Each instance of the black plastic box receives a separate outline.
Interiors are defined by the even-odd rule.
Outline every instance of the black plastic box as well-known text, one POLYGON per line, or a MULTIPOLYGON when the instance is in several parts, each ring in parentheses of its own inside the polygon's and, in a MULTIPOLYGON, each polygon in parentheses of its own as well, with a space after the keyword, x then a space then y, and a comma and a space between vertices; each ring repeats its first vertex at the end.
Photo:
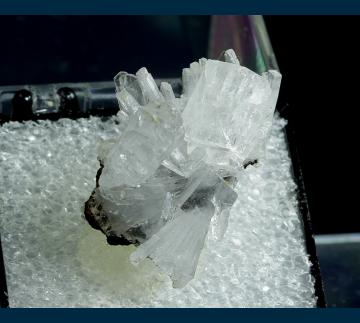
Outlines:
MULTIPOLYGON (((90 90, 92 98, 92 103, 88 105, 83 105, 76 111, 67 111, 66 107, 60 111, 36 111, 32 114, 22 115, 22 111, 14 111, 14 106, 9 105, 7 110, 0 111, 0 121, 19 120, 46 118, 55 120, 60 117, 67 117, 76 118, 91 115, 107 116, 117 112, 114 86, 112 82, 103 83, 61 84, 54 86, 57 90, 65 88, 73 90, 74 94, 79 97, 83 94, 83 89, 90 90)), ((278 102, 277 110, 287 119, 286 134, 288 148, 292 161, 293 175, 298 188, 299 210, 302 218, 307 251, 310 257, 311 265, 311 273, 315 280, 315 291, 318 307, 325 307, 326 304, 313 234, 301 164, 297 148, 295 132, 292 119, 287 106, 278 102)), ((270 43, 262 17, 239 17, 235 19, 238 28, 235 32, 240 40, 240 48, 235 48, 242 64, 260 73, 270 68, 278 69, 275 56, 270 43), (260 64, 254 57, 262 57, 260 64)), ((233 47, 233 35, 231 38, 224 30, 227 22, 225 17, 214 17, 211 29, 209 57, 214 59, 219 48, 225 49, 233 47)), ((8 307, 8 299, 5 270, 0 240, 0 307, 8 307)), ((24 89, 31 90, 33 87, 23 86, 0 87, 0 94, 5 91, 15 94, 20 90, 24 89)), ((177 94, 181 93, 181 81, 174 79, 169 80, 177 94)), ((286 93, 281 92, 282 98, 286 97, 286 93)))

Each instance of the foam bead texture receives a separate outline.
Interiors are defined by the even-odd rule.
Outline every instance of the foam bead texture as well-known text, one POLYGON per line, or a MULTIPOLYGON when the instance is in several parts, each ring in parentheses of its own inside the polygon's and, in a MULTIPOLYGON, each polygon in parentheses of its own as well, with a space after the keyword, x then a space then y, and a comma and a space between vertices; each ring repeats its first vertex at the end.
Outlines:
POLYGON ((98 142, 119 135, 116 116, 104 121, 93 116, 89 119, 8 123, 0 127, 0 224, 10 303, 11 307, 259 307, 313 307, 317 304, 314 292, 314 280, 310 273, 310 264, 305 248, 302 224, 297 206, 296 187, 291 174, 291 165, 283 130, 285 121, 276 116, 272 128, 266 151, 266 160, 258 167, 249 166, 240 178, 236 190, 239 197, 232 209, 227 232, 223 240, 217 242, 209 232, 194 279, 182 289, 174 289, 168 276, 160 272, 149 259, 134 268, 128 259, 135 246, 108 246, 102 233, 92 229, 82 217, 84 203, 88 198, 95 185, 95 175, 99 166, 97 162, 98 142))

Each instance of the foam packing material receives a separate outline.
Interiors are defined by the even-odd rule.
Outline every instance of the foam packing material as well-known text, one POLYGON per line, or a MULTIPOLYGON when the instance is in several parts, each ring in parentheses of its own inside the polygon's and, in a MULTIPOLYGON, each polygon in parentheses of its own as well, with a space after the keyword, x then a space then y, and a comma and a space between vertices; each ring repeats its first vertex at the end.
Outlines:
POLYGON ((303 229, 296 198, 296 185, 292 177, 291 164, 283 130, 286 122, 275 115, 266 150, 266 160, 258 167, 249 166, 239 179, 236 191, 239 197, 231 211, 228 229, 222 241, 215 241, 209 234, 194 278, 183 289, 174 289, 168 276, 162 272, 148 259, 135 268, 129 261, 129 255, 135 250, 135 246, 108 246, 102 233, 92 229, 82 217, 84 203, 94 187, 96 172, 99 166, 96 159, 98 152, 98 142, 119 136, 118 118, 113 117, 105 121, 96 117, 76 120, 62 119, 56 122, 48 121, 10 122, 0 127, 0 227, 9 294, 10 307, 315 307, 316 303, 313 278, 310 273, 310 264, 305 248, 303 229))

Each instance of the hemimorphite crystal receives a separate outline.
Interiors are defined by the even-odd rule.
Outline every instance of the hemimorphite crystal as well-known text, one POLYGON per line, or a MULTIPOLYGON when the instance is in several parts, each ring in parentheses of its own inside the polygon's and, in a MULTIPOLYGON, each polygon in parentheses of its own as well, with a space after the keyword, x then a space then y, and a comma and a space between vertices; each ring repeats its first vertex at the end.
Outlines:
POLYGON ((204 245, 205 238, 207 234, 209 225, 214 212, 214 207, 210 204, 200 208, 196 208, 188 212, 179 211, 179 214, 171 221, 167 223, 155 234, 147 241, 139 247, 130 257, 131 260, 135 265, 148 256, 151 260, 169 275, 173 282, 173 287, 178 288, 184 287, 194 276, 199 257, 204 245))
POLYGON ((116 93, 120 108, 121 134, 118 139, 103 144, 99 156, 102 167, 98 175, 97 187, 86 205, 85 214, 92 226, 103 231, 111 243, 134 244, 139 247, 131 258, 135 264, 147 257, 171 277, 174 287, 183 287, 193 278, 209 228, 216 238, 222 238, 225 233, 231 208, 238 196, 233 189, 238 180, 240 172, 248 165, 262 161, 267 134, 271 124, 280 86, 281 76, 276 70, 259 75, 240 65, 233 49, 224 53, 224 62, 202 58, 183 70, 183 95, 179 98, 175 97, 170 84, 164 82, 160 84, 160 90, 149 72, 143 67, 134 75, 121 72, 115 77, 116 93))
POLYGON ((120 113, 126 112, 126 118, 122 122, 126 122, 126 126, 117 144, 113 145, 104 159, 104 167, 102 175, 100 179, 100 187, 105 189, 122 185, 136 186, 145 181, 153 174, 163 161, 177 146, 177 140, 182 134, 182 124, 180 114, 171 106, 172 101, 166 100, 157 87, 151 75, 143 68, 137 74, 138 84, 141 90, 142 96, 147 103, 143 106, 132 96, 124 86, 118 93, 118 97, 123 109, 120 113))
MULTIPOLYGON (((192 81, 188 99, 182 115, 186 134, 186 140, 192 145, 205 148, 207 152, 206 157, 206 162, 220 170, 235 174, 248 159, 259 159, 254 151, 264 143, 267 133, 270 127, 279 88, 281 76, 278 72, 273 71, 263 76, 259 75, 240 65, 212 60, 208 60, 204 63, 200 76, 197 81, 192 81)), ((194 74, 199 73, 197 70, 194 74)))

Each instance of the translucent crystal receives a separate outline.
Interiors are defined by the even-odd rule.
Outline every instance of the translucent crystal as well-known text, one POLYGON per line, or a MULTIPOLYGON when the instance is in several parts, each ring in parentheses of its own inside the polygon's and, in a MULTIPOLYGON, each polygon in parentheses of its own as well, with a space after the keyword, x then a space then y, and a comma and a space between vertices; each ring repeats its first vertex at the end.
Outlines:
POLYGON ((225 216, 226 218, 231 207, 237 198, 237 194, 233 190, 231 184, 224 180, 215 173, 205 166, 188 178, 179 175, 164 166, 160 166, 152 177, 140 185, 136 186, 131 186, 125 185, 114 187, 110 189, 96 189, 96 198, 102 206, 104 216, 106 216, 111 226, 110 232, 119 236, 123 236, 130 241, 144 242, 155 233, 159 231, 166 223, 174 218, 179 210, 191 211, 194 207, 202 207, 208 204, 212 204, 215 209, 215 213, 217 217, 225 216))
POLYGON ((240 63, 236 55, 236 54, 233 49, 230 49, 224 52, 224 58, 225 62, 227 62, 240 65, 240 63))
POLYGON ((207 60, 203 65, 201 74, 197 81, 190 80, 192 91, 188 90, 189 96, 182 115, 186 134, 186 141, 195 146, 204 147, 207 152, 206 162, 214 166, 219 170, 224 170, 234 174, 239 170, 246 160, 259 158, 258 151, 263 150, 265 139, 271 124, 277 98, 281 77, 278 72, 272 71, 261 76, 238 64, 229 63, 211 60, 207 60))
POLYGON ((119 236, 128 236, 127 231, 131 229, 140 229, 142 234, 135 237, 137 241, 142 242, 147 239, 163 225, 168 220, 172 218, 171 214, 166 215, 161 211, 165 209, 169 212, 176 207, 171 200, 184 189, 188 180, 178 175, 165 167, 162 166, 158 168, 153 176, 141 185, 135 186, 131 186, 125 185, 113 187, 109 189, 102 189, 97 191, 98 197, 106 216, 111 224, 111 230, 119 236), (165 207, 166 202, 168 206, 165 207))
POLYGON ((130 259, 135 265, 147 257, 154 261, 160 268, 170 276, 173 282, 173 287, 178 288, 184 287, 193 277, 195 273, 199 257, 204 245, 205 239, 214 210, 211 204, 205 207, 196 208, 189 212, 180 211, 176 218, 165 225, 159 232, 155 234, 147 241, 143 244, 139 246, 135 252, 131 254, 130 259))
POLYGON ((188 144, 184 139, 180 139, 179 144, 171 153, 168 158, 164 160, 162 164, 168 168, 179 174, 179 175, 188 177, 193 173, 200 167, 201 163, 205 157, 206 152, 204 148, 200 147, 196 147, 194 150, 189 153, 188 150, 188 144))
MULTIPOLYGON (((132 109, 127 109, 127 116, 128 118, 126 127, 121 136, 118 143, 109 150, 108 154, 104 159, 104 167, 100 181, 100 187, 104 189, 124 185, 135 186, 145 181, 152 175, 153 175, 162 162, 177 145, 177 139, 181 137, 182 133, 181 115, 171 108, 170 103, 166 101, 158 89, 151 75, 143 68, 137 77, 144 99, 149 102, 144 106, 135 105, 132 109)), ((120 101, 122 102, 135 102, 131 94, 125 88, 119 93, 128 99, 120 101)))
POLYGON ((134 244, 138 247, 131 257, 135 264, 148 257, 172 278, 174 287, 181 287, 188 283, 194 275, 209 227, 213 238, 222 239, 228 227, 230 211, 237 198, 234 188, 245 168, 263 159, 266 139, 271 125, 282 76, 276 70, 259 75, 242 66, 233 50, 226 50, 223 62, 203 58, 183 70, 183 93, 180 98, 176 98, 170 84, 162 82, 159 88, 149 72, 143 67, 134 75, 121 72, 115 77, 116 93, 120 108, 119 114, 121 133, 119 138, 104 142, 99 152, 101 167, 98 174, 97 186, 85 207, 85 216, 93 227, 100 229, 111 243, 113 236, 119 238, 122 244, 134 244))

